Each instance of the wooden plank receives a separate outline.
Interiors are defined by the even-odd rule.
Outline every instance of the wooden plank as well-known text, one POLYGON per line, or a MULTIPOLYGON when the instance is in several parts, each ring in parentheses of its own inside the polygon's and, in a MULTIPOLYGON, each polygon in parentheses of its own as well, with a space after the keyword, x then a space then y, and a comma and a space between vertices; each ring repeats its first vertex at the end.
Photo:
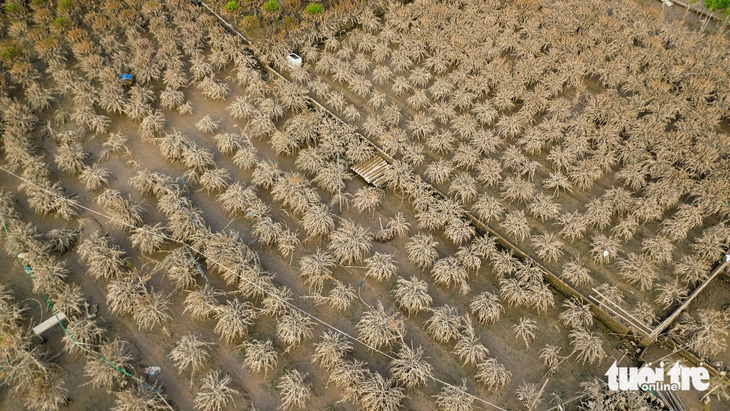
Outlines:
POLYGON ((380 176, 384 174, 385 174, 381 168, 376 169, 369 171, 371 172, 365 173, 363 175, 363 177, 370 182, 371 181, 380 176))
POLYGON ((364 174, 369 172, 375 169, 380 166, 380 160, 379 162, 377 158, 373 161, 368 161, 367 163, 363 164, 356 168, 358 173, 360 174, 364 174))
POLYGON ((387 184, 388 180, 389 179, 385 176, 381 176, 380 178, 374 181, 373 180, 373 185, 377 186, 378 187, 383 187, 387 184))
POLYGON ((50 317, 32 329, 34 334, 39 335, 48 330, 58 323, 58 322, 66 319, 66 315, 62 312, 59 312, 55 315, 50 317))
POLYGON ((374 171, 376 171, 378 166, 374 165, 366 168, 360 172, 358 173, 362 176, 367 179, 367 176, 372 175, 374 171))

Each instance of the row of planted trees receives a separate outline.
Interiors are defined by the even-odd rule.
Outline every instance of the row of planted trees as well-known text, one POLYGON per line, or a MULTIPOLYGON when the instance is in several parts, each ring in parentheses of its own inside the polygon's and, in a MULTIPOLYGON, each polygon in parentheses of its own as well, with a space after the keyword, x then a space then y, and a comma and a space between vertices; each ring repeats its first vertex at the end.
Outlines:
MULTIPOLYGON (((19 258, 29 275, 27 281, 32 281, 34 293, 48 299, 49 309, 41 312, 56 315, 65 314, 68 322, 64 327, 63 347, 68 354, 85 360, 84 373, 93 387, 111 391, 126 386, 128 381, 124 373, 133 372, 134 357, 130 353, 129 344, 123 340, 106 337, 106 331, 82 308, 84 300, 81 288, 65 279, 69 273, 59 256, 75 246, 79 234, 77 230, 52 230, 42 237, 32 223, 24 223, 15 209, 14 201, 9 194, 3 193, 3 222, 6 229, 6 248, 10 254, 19 258), (52 265, 52 269, 44 265, 43 260, 52 265)), ((26 396, 25 405, 28 409, 55 410, 69 402, 60 366, 52 359, 58 356, 39 344, 27 326, 27 319, 9 291, 4 289, 2 293, 3 311, 3 352, 2 381, 11 391, 26 396)), ((140 382, 127 389, 116 391, 115 410, 124 411, 150 406, 162 409, 167 407, 160 393, 161 387, 153 388, 140 382)), ((135 302, 134 296, 117 297, 109 298, 113 302, 118 301, 135 302)), ((111 257, 107 269, 119 273, 122 268, 113 264, 111 257)), ((119 249, 107 248, 112 254, 119 249)), ((98 244, 103 238, 97 237, 94 241, 98 244)), ((117 252, 117 260, 122 256, 117 252)))
MULTIPOLYGON (((419 2, 409 5, 392 5, 379 26, 362 25, 343 38, 331 31, 321 47, 303 46, 303 54, 313 70, 332 79, 324 82, 299 69, 290 74, 295 81, 306 86, 327 105, 355 123, 363 117, 362 129, 389 153, 438 184, 450 182, 449 193, 485 221, 501 221, 499 227, 513 239, 528 240, 541 259, 551 262, 575 251, 575 240, 589 239, 592 266, 611 264, 620 279, 644 292, 652 292, 656 305, 665 309, 682 301, 693 287, 707 277, 711 267, 724 253, 728 236, 726 207, 721 199, 728 191, 726 168, 709 159, 718 159, 715 144, 727 145, 727 135, 717 127, 726 117, 727 91, 714 59, 686 79, 676 73, 690 70, 681 57, 693 52, 690 39, 703 35, 678 26, 667 26, 651 15, 643 23, 657 28, 657 38, 642 33, 639 45, 621 40, 636 34, 634 25, 624 23, 619 30, 606 29, 629 18, 625 10, 604 22, 588 17, 582 26, 590 35, 559 32, 561 11, 523 6, 529 12, 524 21, 516 21, 515 8, 490 3, 445 11, 419 2), (656 71, 619 67, 618 50, 602 47, 589 53, 571 43, 560 43, 559 38, 581 43, 592 37, 603 45, 605 32, 616 37, 622 51, 635 54, 656 71), (575 193, 585 193, 612 173, 621 186, 611 188, 569 213, 560 204, 575 193), (440 46, 444 32, 465 44, 458 53, 440 46), (592 76, 608 91, 595 95, 585 92, 584 80, 592 76), (364 117, 347 102, 353 98, 362 98, 369 105, 364 117), (545 52, 534 33, 550 34, 541 41, 565 53, 545 52), (559 234, 535 233, 533 220, 559 234), (430 21, 451 21, 448 32, 430 21), (345 98, 337 83, 344 83, 353 97, 345 98), (687 85, 675 91, 666 84, 679 81, 687 85), (641 253, 623 251, 639 241, 641 253), (542 19, 550 22, 537 29, 532 22, 542 19), (488 13, 493 7, 502 7, 511 12, 488 13), (718 98, 697 98, 704 93, 717 94, 718 98), (661 61, 674 65, 676 71, 668 71, 661 61), (402 23, 414 18, 420 23, 408 26, 402 23), (661 50, 658 38, 670 45, 661 50), (662 102, 650 105, 649 98, 656 98, 662 102), (672 137, 662 145, 664 132, 672 137), (474 61, 487 61, 486 65, 474 66, 474 61), (526 210, 510 210, 513 203, 526 210), (494 189, 479 190, 478 183, 494 189), (572 101, 562 91, 576 95, 572 101), (482 45, 481 38, 495 39, 482 45), (396 104, 400 98, 408 107, 396 104)), ((725 40, 704 43, 700 54, 714 56, 725 40)))
MULTIPOLYGON (((141 123, 139 134, 157 144, 168 160, 181 162, 190 170, 184 177, 191 183, 199 181, 209 192, 221 192, 220 202, 233 213, 242 213, 252 218, 258 228, 255 234, 262 240, 269 239, 286 256, 291 256, 298 239, 294 233, 267 215, 267 206, 257 198, 254 190, 239 183, 230 183, 225 170, 216 168, 212 153, 179 133, 162 133, 165 115, 154 107, 156 97, 150 84, 163 74, 156 74, 149 42, 139 41, 134 44, 137 67, 132 68, 141 83, 128 92, 90 91, 81 80, 75 83, 81 91, 74 96, 75 111, 68 116, 78 127, 86 127, 91 132, 104 132, 103 118, 86 115, 97 107, 110 113, 116 110, 141 123), (109 103, 92 103, 88 102, 108 96, 109 103)), ((200 211, 183 199, 172 178, 141 170, 136 183, 141 191, 157 196, 160 209, 168 218, 167 227, 144 225, 140 208, 114 190, 105 190, 96 200, 109 214, 126 223, 117 228, 129 229, 131 243, 146 253, 153 253, 164 245, 155 234, 167 233, 190 244, 228 267, 244 267, 240 273, 217 267, 228 284, 240 289, 245 298, 260 298, 262 307, 280 316, 281 333, 277 325, 277 336, 290 347, 300 343, 310 325, 296 312, 279 311, 278 300, 259 296, 262 287, 270 293, 287 293, 271 287, 272 281, 235 236, 211 232, 205 228, 200 211)), ((254 171, 254 185, 269 189, 277 202, 301 216, 310 237, 330 235, 330 250, 339 262, 364 260, 369 248, 369 235, 364 228, 346 221, 336 230, 329 209, 320 205, 320 199, 303 174, 282 172, 274 163, 261 163, 254 171)), ((275 97, 264 89, 265 82, 254 72, 246 54, 235 53, 233 59, 238 66, 237 80, 252 97, 253 105, 239 99, 229 106, 229 114, 238 119, 248 119, 247 135, 270 138, 273 149, 280 154, 292 154, 301 145, 312 141, 310 124, 323 121, 318 115, 304 116, 286 125, 283 131, 275 131, 274 121, 283 115, 283 109, 302 110, 301 91, 294 90, 286 83, 275 84, 275 97)), ((333 158, 337 153, 355 161, 369 157, 369 151, 357 139, 344 137, 348 131, 333 131, 330 126, 316 136, 319 143, 298 153, 297 166, 305 175, 319 171, 315 184, 334 193, 347 175, 338 167, 333 158)), ((227 86, 210 75, 225 64, 225 50, 214 50, 212 58, 196 54, 202 43, 175 40, 176 34, 164 28, 160 12, 145 9, 158 37, 158 44, 177 44, 192 61, 192 71, 200 89, 208 99, 226 99, 227 86)), ((189 293, 191 310, 218 319, 216 330, 223 338, 233 340, 243 337, 259 313, 252 305, 235 300, 220 303, 214 292, 205 288, 189 293)), ((144 287, 144 277, 140 279, 117 264, 120 274, 109 286, 112 304, 126 294, 133 296, 129 301, 119 301, 119 312, 135 312, 127 304, 154 304, 150 323, 137 314, 140 325, 165 321, 165 299, 144 287)), ((419 221, 419 229, 440 229, 431 222, 448 218, 447 234, 455 243, 465 243, 474 236, 473 229, 460 218, 458 205, 431 202, 426 194, 418 196, 424 215, 419 221)), ((458 260, 437 261, 433 274, 439 285, 448 286, 456 285, 468 292, 466 265, 478 264, 468 248, 458 260)), ((186 79, 175 73, 177 61, 169 47, 170 61, 165 68, 163 80, 168 88, 159 95, 162 108, 189 112, 191 107, 179 98, 186 79)), ((386 398, 394 404, 400 403, 403 392, 378 375, 362 371, 367 388, 352 394, 363 404, 377 404, 377 398, 386 398)), ((234 154, 238 164, 249 167, 257 163, 255 150, 245 136, 222 132, 213 138, 223 154, 234 154)), ((78 137, 69 136, 59 141, 58 164, 70 164, 64 171, 83 176, 86 171, 78 137)), ((195 269, 190 258, 185 259, 181 248, 163 269, 182 284, 193 285, 195 269)), ((515 304, 538 300, 545 287, 532 276, 516 275, 514 279, 516 293, 515 304)), ((447 307, 443 307, 428 325, 435 335, 455 336, 462 320, 447 307)), ((374 278, 387 278, 392 266, 385 257, 368 258, 374 278)), ((487 376, 496 373, 495 384, 508 379, 507 372, 494 361, 487 360, 482 368, 487 376)), ((351 200, 359 210, 375 209, 372 198, 378 195, 364 192, 351 200)), ((181 7, 183 16, 175 23, 182 30, 190 30, 192 39, 201 38, 202 32, 185 20, 185 9, 181 7)), ((352 299, 351 289, 343 288, 328 299, 334 305, 352 299)), ((304 377, 292 375, 282 386, 301 386, 304 377)), ((199 130, 211 133, 215 131, 215 120, 200 123, 199 130)), ((211 38, 221 38, 208 20, 202 19, 199 26, 209 26, 211 38)), ((394 218, 392 234, 402 232, 403 223, 394 218)), ((401 349, 404 357, 417 357, 418 348, 407 352, 405 344, 401 349)), ((119 138, 110 139, 109 147, 122 149, 119 138)), ((106 76, 109 90, 117 88, 113 76, 106 76)), ((90 183, 102 181, 92 171, 88 171, 90 183)), ((293 390, 293 398, 305 396, 306 390, 293 390)), ((134 41, 141 33, 132 31, 124 34, 134 41)), ((528 325, 519 329, 518 335, 527 336, 529 329, 528 325)), ((75 49, 81 50, 85 46, 78 36, 75 49)), ((366 336, 370 327, 364 322, 361 333, 366 336)), ((58 113, 59 125, 67 117, 58 113)), ((404 377, 398 377, 399 384, 406 385, 404 377)), ((408 374, 398 370, 393 376, 408 374)), ((521 271, 510 267, 509 273, 521 271)), ((226 379, 218 375, 214 379, 226 379)))
MULTIPOLYGON (((64 20, 62 24, 77 25, 66 32, 67 43, 45 57, 46 67, 58 86, 57 90, 41 88, 31 66, 24 74, 25 96, 32 110, 43 110, 56 100, 73 95, 74 112, 59 110, 52 116, 58 127, 70 120, 82 130, 57 133, 49 125, 46 132, 51 134, 59 148, 54 160, 61 171, 80 177, 89 190, 98 190, 108 183, 109 172, 98 164, 86 165, 82 144, 84 129, 96 134, 104 134, 111 123, 110 118, 97 112, 98 108, 110 114, 119 113, 141 122, 140 133, 147 138, 164 126, 164 116, 151 108, 156 93, 143 85, 161 78, 162 71, 153 58, 152 44, 141 38, 143 33, 133 28, 126 31, 126 38, 116 36, 122 26, 108 25, 110 15, 119 10, 101 8, 103 13, 86 13, 83 23, 76 14, 71 16, 75 21, 64 20), (117 72, 126 70, 119 55, 121 42, 129 41, 135 54, 131 66, 139 85, 127 93, 116 80, 117 72), (78 77, 76 72, 65 68, 64 46, 69 46, 87 78, 78 77), (92 43, 85 35, 84 23, 97 29, 99 43, 92 43), (111 63, 112 67, 108 67, 99 75, 95 68, 111 63)), ((114 314, 131 314, 141 328, 150 329, 169 319, 168 297, 146 287, 147 275, 140 275, 131 270, 122 250, 105 236, 97 234, 83 241, 78 251, 93 277, 109 280, 107 298, 110 309, 114 314)), ((13 237, 22 234, 20 248, 37 274, 35 290, 47 292, 57 309, 72 318, 68 328, 69 335, 83 344, 100 346, 103 355, 122 368, 129 368, 130 360, 123 343, 106 341, 99 327, 80 316, 81 290, 62 281, 69 272, 54 257, 26 250, 37 235, 32 225, 14 230, 14 222, 8 221, 13 237)), ((14 167, 23 168, 32 207, 42 214, 54 212, 69 218, 75 217, 74 205, 51 191, 62 193, 59 183, 52 185, 42 157, 35 152, 28 135, 36 127, 37 119, 22 103, 4 96, 3 130, 14 136, 5 140, 6 158, 14 167)), ((117 191, 106 189, 95 200, 112 217, 117 228, 129 232, 132 244, 146 254, 158 251, 165 243, 159 236, 167 231, 158 224, 154 226, 142 226, 143 208, 117 191)), ((184 112, 191 109, 178 99, 184 94, 178 90, 189 82, 179 68, 181 54, 177 49, 161 51, 172 59, 165 69, 165 82, 168 87, 161 96, 161 105, 184 112)), ((218 409, 229 380, 215 372, 206 378, 195 402, 196 407, 202 409, 218 409)), ((159 408, 164 406, 153 392, 143 385, 119 392, 116 409, 159 408)), ((115 382, 122 382, 121 375, 102 361, 93 362, 90 356, 88 369, 94 385, 110 390, 115 382)), ((65 391, 52 383, 54 378, 28 369, 27 378, 47 378, 49 382, 33 384, 36 390, 48 389, 39 407, 54 409, 65 391)), ((208 96, 216 93, 220 84, 204 76, 213 72, 212 64, 202 60, 195 74, 208 96)), ((72 248, 79 236, 60 231, 51 237, 55 248, 64 251, 72 248)), ((187 146, 186 159, 191 168, 201 169, 207 165, 205 153, 187 146)), ((108 155, 125 150, 126 137, 116 133, 104 145, 108 155)), ((222 319, 220 333, 229 338, 245 331, 222 319)), ((23 29, 24 21, 16 21, 13 32, 19 43, 28 40, 23 29)), ((145 8, 150 24, 159 25, 164 15, 145 8)), ((29 55, 18 53, 9 64, 19 67, 30 59, 29 55)), ((235 318, 239 307, 234 305, 229 309, 221 305, 221 315, 235 318)), ((164 35, 178 37, 178 32, 161 30, 159 40, 174 45, 164 35)), ((202 36, 201 25, 188 24, 198 38, 202 36)), ((181 46, 192 53, 200 44, 186 44, 181 46)), ((67 339, 67 348, 72 351, 79 348, 67 339)), ((181 10, 181 19, 195 16, 181 10)), ((177 272, 178 279, 187 275, 177 272)), ((168 260, 168 266, 176 263, 168 260)))
MULTIPOLYGON (((532 44, 518 42, 509 30, 498 35, 493 56, 509 51, 518 56, 519 73, 529 73, 516 88, 513 78, 489 78, 496 70, 481 72, 471 64, 474 54, 429 56, 443 31, 429 30, 432 40, 397 26, 398 22, 430 12, 420 3, 408 10, 386 14, 386 27, 389 23, 395 32, 357 29, 343 41, 331 34, 321 52, 315 47, 305 47, 304 57, 316 62, 315 71, 333 76, 335 82, 345 82, 352 94, 367 100, 368 105, 383 116, 368 117, 363 128, 392 155, 401 155, 405 163, 417 169, 424 160, 423 150, 400 129, 401 112, 396 106, 391 117, 387 102, 408 92, 407 104, 418 113, 404 127, 416 141, 426 139, 427 148, 437 154, 455 153, 453 159, 429 164, 425 175, 439 184, 451 180, 450 193, 465 206, 474 201, 473 209, 485 221, 506 217, 500 225, 512 238, 530 238, 530 224, 521 211, 505 213, 505 207, 497 199, 479 194, 476 181, 501 188, 502 201, 523 203, 533 218, 563 225, 558 235, 571 242, 595 230, 590 245, 592 260, 600 265, 615 261, 619 277, 644 292, 655 289, 655 304, 666 309, 682 301, 693 286, 706 279, 712 265, 724 255, 728 238, 726 206, 715 201, 727 192, 725 167, 710 164, 709 158, 717 158, 709 147, 728 140, 718 126, 724 117, 727 94, 720 73, 711 67, 717 60, 704 67, 703 77, 674 94, 661 81, 682 81, 673 73, 648 73, 652 78, 643 88, 636 79, 646 74, 629 69, 626 80, 615 74, 617 66, 597 67, 601 59, 589 54, 571 61, 573 72, 540 79, 554 62, 541 61, 535 70, 536 57, 519 53, 532 44), (610 189, 585 205, 584 213, 564 213, 551 196, 535 192, 531 185, 537 170, 546 170, 546 163, 529 159, 553 145, 547 156, 549 175, 542 178, 542 188, 558 193, 588 190, 620 161, 622 165, 615 177, 625 186, 610 189), (640 253, 619 254, 620 247, 648 225, 658 235, 643 238, 640 253), (582 94, 582 78, 593 73, 609 91, 598 95, 582 94), (714 88, 723 98, 704 101, 697 94, 700 82, 706 91, 714 88), (575 101, 556 96, 560 88, 575 88, 575 101), (669 145, 651 143, 660 140, 663 124, 672 137, 669 145), (473 159, 495 152, 499 146, 509 146, 500 158, 473 159), (675 281, 661 279, 661 270, 674 265, 675 281), (470 76, 459 70, 438 78, 449 66, 472 71, 470 76), (655 98, 659 92, 663 103, 647 106, 647 94, 655 98), (686 243, 691 253, 675 260, 674 255, 686 243), (391 94, 371 87, 385 82, 392 85, 391 94), (498 91, 493 100, 479 100, 491 88, 498 91), (545 121, 533 127, 530 118, 545 113, 545 121), (578 102, 584 107, 581 116, 570 115, 578 102), (638 118, 634 113, 648 109, 652 118, 638 118), (494 125, 494 132, 479 132, 479 127, 494 125), (455 89, 455 84, 466 84, 467 94, 455 89), (621 146, 616 138, 629 138, 631 144, 621 146), (516 89, 523 95, 498 95, 516 89), (508 118, 509 111, 522 105, 518 113, 508 118), (691 231, 697 233, 691 242, 684 243, 691 231), (450 179, 455 166, 464 171, 450 179), (673 212, 661 225, 652 223, 673 212), (452 129, 439 133, 439 123, 452 129), (599 233, 612 225, 610 236, 599 233), (503 179, 503 170, 517 175, 503 179), (694 153, 710 154, 701 160, 694 153), (693 204, 679 204, 688 197, 693 204), (382 63, 390 56, 390 68, 382 63), (687 103, 697 108, 688 113, 687 103), (479 171, 478 180, 469 172, 479 171), (579 136, 564 139, 560 134, 579 136), (625 98, 634 92, 635 100, 625 98), (365 76, 372 73, 372 83, 365 76)), ((340 91, 300 70, 290 74, 352 122, 361 117, 340 91)), ((532 243, 541 259, 554 262, 564 256, 564 242, 551 233, 532 236, 532 243)), ((663 27, 655 16, 647 19, 659 27, 663 40, 686 50, 698 35, 679 26, 663 27)), ((578 285, 590 282, 588 271, 578 259, 566 265, 564 278, 578 285)), ((686 317, 680 327, 699 331, 723 315, 704 312, 699 321, 686 317)), ((651 306, 640 301, 632 312, 648 324, 657 321, 651 306)), ((658 48, 647 38, 641 53, 657 52, 658 48)), ((713 54, 719 45, 703 42, 702 53, 713 54)), ((496 59, 494 69, 504 69, 509 59, 496 59)), ((520 21, 522 33, 536 28, 520 21)), ((646 64, 658 62, 643 55, 646 64)), ((612 293, 621 304, 621 293, 612 293)), ((468 26, 463 31, 482 29, 468 26)))
MULTIPOLYGON (((330 268, 334 266, 337 259, 343 262, 354 262, 364 259, 362 254, 367 248, 367 238, 363 236, 365 233, 354 224, 345 221, 342 227, 341 227, 330 235, 331 242, 330 247, 341 245, 352 244, 351 246, 342 248, 332 248, 333 254, 341 253, 336 259, 334 255, 329 255, 325 252, 318 250, 314 255, 306 257, 303 261, 304 274, 310 282, 310 286, 318 290, 322 288, 322 275, 326 276, 327 279, 331 279, 330 274, 330 268), (341 231, 344 235, 341 237, 338 235, 341 231)), ((447 342, 450 338, 447 335, 453 335, 459 332, 460 322, 457 315, 454 314, 453 310, 448 310, 448 306, 441 310, 435 310, 434 317, 428 327, 433 330, 434 338, 444 338, 447 342), (446 337, 435 337, 439 335, 446 335, 446 337)), ((384 328, 383 324, 392 323, 392 317, 384 311, 382 305, 376 313, 369 314, 363 318, 364 323, 361 321, 363 332, 363 338, 376 344, 382 343, 393 337, 398 335, 397 329, 386 330, 384 335, 379 334, 371 335, 363 330, 372 329, 376 329, 379 327, 370 327, 371 323, 377 321, 381 323, 380 329, 384 328)), ((582 350, 581 356, 584 361, 589 358, 591 362, 601 358, 605 355, 600 347, 600 339, 596 336, 582 330, 575 331, 574 339, 578 348, 574 352, 582 350)), ((389 278, 393 265, 387 256, 375 254, 372 258, 366 260, 369 276, 372 270, 373 276, 377 278, 389 278)), ((495 378, 498 386, 509 380, 509 373, 501 369, 502 374, 498 374, 500 369, 498 363, 487 361, 483 367, 485 375, 490 375, 489 373, 496 367, 498 377, 484 377, 489 382, 488 378, 495 378)), ((287 139, 291 142, 291 136, 281 135, 276 136, 271 140, 273 148, 281 154, 290 154, 292 149, 277 149, 280 145, 281 139, 287 139)), ((292 184, 292 179, 297 176, 284 173, 282 178, 287 182, 287 189, 302 187, 303 179, 297 179, 299 186, 292 184)), ((447 269, 443 269, 443 274, 433 274, 444 278, 442 284, 450 285, 449 278, 454 275, 458 276, 461 274, 451 274, 447 269)), ((258 166, 254 173, 263 173, 268 176, 271 175, 270 169, 270 165, 258 166)), ((467 241, 474 233, 469 234, 469 230, 473 230, 465 222, 460 224, 467 233, 462 235, 467 241)), ((454 265, 457 272, 466 270, 460 267, 461 263, 457 261, 454 265)), ((474 256, 469 260, 473 264, 477 264, 477 270, 480 263, 474 263, 474 256)), ((467 257, 470 250, 464 250, 463 254, 467 257)), ((526 334, 520 331, 516 331, 518 336, 526 334)), ((521 285, 525 288, 535 288, 529 285, 521 285)), ((462 348, 470 345, 462 342, 462 348)), ((285 206, 291 206, 291 204, 286 204, 288 200, 284 200, 285 206)), ((491 310, 499 311, 499 308, 492 308, 491 310)), ((520 291, 520 286, 517 286, 515 290, 520 291)), ((304 198, 308 196, 305 194, 300 197, 304 198)), ((517 300, 526 297, 516 297, 517 300)), ((278 183, 271 183, 272 187, 278 183)), ((489 312, 490 307, 484 309, 489 312)), ((312 147, 308 147, 303 150, 308 150, 312 147)), ((535 301, 541 300, 538 296, 535 301)), ((531 391, 526 388, 522 391, 531 391)), ((294 144, 295 150, 298 144, 294 144)), ((273 189, 272 194, 276 195, 273 189)), ((484 299, 489 299, 485 295, 484 299)), ((299 163, 299 157, 296 162, 299 163)), ((529 323, 528 320, 523 323, 529 323)), ((287 147, 291 146, 287 143, 287 147)), ((305 183, 303 187, 307 187, 305 183)), ((533 276, 533 280, 537 277, 533 276)), ((545 297, 544 292, 542 297, 545 297)))
MULTIPOLYGON (((510 381, 511 373, 494 359, 487 358, 488 351, 475 336, 469 320, 461 317, 453 307, 446 306, 431 310, 427 284, 415 276, 410 282, 401 278, 394 292, 397 304, 410 313, 422 310, 432 311, 433 315, 424 325, 428 333, 436 340, 445 343, 458 337, 456 352, 464 361, 478 366, 480 380, 489 387, 501 387, 510 381)), ((301 271, 307 285, 318 293, 322 289, 324 281, 331 281, 336 284, 330 295, 330 299, 342 295, 340 282, 332 278, 332 270, 338 262, 346 264, 364 262, 368 276, 381 280, 390 278, 397 269, 392 255, 377 253, 366 259, 372 236, 367 230, 348 220, 344 220, 339 228, 330 233, 329 251, 318 250, 313 254, 303 257, 300 263, 301 271)), ((437 261, 433 274, 436 284, 448 286, 455 282, 468 292, 467 270, 478 270, 482 258, 493 254, 505 256, 500 260, 503 267, 500 275, 531 270, 508 254, 499 254, 492 239, 480 238, 457 252, 458 259, 452 257, 437 261)), ((379 305, 376 309, 365 314, 358 324, 358 336, 369 345, 376 347, 387 347, 402 336, 402 326, 396 315, 379 305)), ((515 286, 503 288, 504 297, 511 305, 536 304, 538 311, 545 310, 552 300, 552 295, 541 281, 541 273, 532 269, 532 274, 522 274, 513 280, 515 286)), ((580 360, 593 362, 605 357, 599 336, 582 328, 573 332, 572 337, 580 360)), ((429 268, 438 257, 432 236, 419 233, 407 246, 411 261, 423 268, 429 268)), ((489 293, 485 293, 474 299, 472 310, 485 323, 496 321, 502 308, 497 297, 489 293)), ((406 170, 398 177, 396 169, 390 179, 400 179, 402 185, 412 189, 415 197, 420 188, 424 196, 431 194, 425 185, 419 185, 406 170)), ((517 337, 534 336, 533 328, 522 325, 535 323, 527 318, 514 328, 517 337)), ((439 201, 432 197, 433 201, 423 200, 439 208, 439 201)), ((255 172, 269 166, 259 166, 255 172)), ((301 155, 312 147, 302 149, 301 155)), ((402 352, 405 356, 409 352, 404 348, 402 352)), ((453 215, 459 215, 457 206, 453 215)), ((407 232, 408 227, 404 225, 403 232, 407 232)), ((466 224, 466 230, 474 230, 466 224)), ((289 179, 284 173, 281 178, 289 179)), ((446 391, 453 391, 453 386, 446 391)))

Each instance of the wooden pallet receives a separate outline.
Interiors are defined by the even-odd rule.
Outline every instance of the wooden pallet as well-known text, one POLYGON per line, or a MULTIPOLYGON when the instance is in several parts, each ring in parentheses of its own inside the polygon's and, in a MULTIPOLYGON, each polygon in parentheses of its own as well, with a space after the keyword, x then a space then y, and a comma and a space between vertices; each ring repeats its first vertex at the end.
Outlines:
POLYGON ((353 171, 367 181, 368 183, 381 188, 387 185, 388 179, 386 173, 390 166, 381 156, 377 155, 370 159, 356 164, 351 167, 353 171))

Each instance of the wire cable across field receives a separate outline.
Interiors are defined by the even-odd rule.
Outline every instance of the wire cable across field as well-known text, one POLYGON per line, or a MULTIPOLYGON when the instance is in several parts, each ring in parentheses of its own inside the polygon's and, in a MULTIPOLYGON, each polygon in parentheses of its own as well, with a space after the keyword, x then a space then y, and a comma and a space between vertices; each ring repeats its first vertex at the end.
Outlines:
MULTIPOLYGON (((49 194, 89 212, 112 221, 119 223, 120 225, 144 231, 169 241, 183 245, 188 247, 195 252, 225 270, 237 276, 235 271, 221 263, 209 257, 204 253, 189 245, 184 242, 153 231, 138 227, 87 207, 77 201, 62 196, 56 193, 39 186, 5 168, 0 166, 0 170, 12 176, 49 194)), ((239 276, 240 279, 255 287, 267 295, 297 311, 321 324, 362 345, 367 348, 372 352, 376 352, 392 360, 397 360, 393 356, 374 347, 354 336, 340 329, 309 312, 299 307, 271 292, 266 288, 247 279, 239 276)), ((466 395, 473 399, 502 411, 507 411, 506 409, 465 391, 466 395)), ((131 377, 146 384, 152 388, 149 384, 113 364, 97 354, 84 348, 87 351, 101 358, 110 365, 131 377)), ((431 379, 443 385, 454 386, 432 375, 431 379)), ((156 389, 155 391, 165 402, 169 406, 160 393, 156 389)), ((46 299, 50 307, 53 306, 46 299)), ((64 331, 68 335, 66 331, 64 326, 64 331)))

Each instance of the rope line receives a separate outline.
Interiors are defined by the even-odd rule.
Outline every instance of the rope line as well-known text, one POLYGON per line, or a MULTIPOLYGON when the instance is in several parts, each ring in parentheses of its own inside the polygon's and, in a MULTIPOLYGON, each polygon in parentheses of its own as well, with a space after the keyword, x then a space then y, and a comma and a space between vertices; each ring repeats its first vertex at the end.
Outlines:
MULTIPOLYGON (((115 364, 102 355, 87 348, 82 344, 76 341, 71 335, 58 316, 53 304, 49 300, 41 287, 39 287, 39 291, 47 305, 53 316, 61 327, 67 338, 75 345, 84 351, 94 356, 113 368, 127 376, 145 385, 158 395, 160 398, 170 410, 174 410, 163 396, 154 386, 130 373, 122 367, 115 364)), ((25 262, 23 258, 19 256, 14 246, 4 218, 2 218, 2 225, 11 249, 23 266, 26 273, 30 277, 31 281, 35 280, 31 268, 25 262)))
MULTIPOLYGON (((204 253, 194 247, 189 247, 194 251, 216 265, 233 274, 250 285, 260 290, 265 294, 273 298, 321 324, 362 345, 373 352, 376 352, 392 360, 397 359, 389 354, 371 346, 358 338, 340 329, 303 309, 280 297, 264 287, 238 275, 238 273, 221 263, 209 257, 204 253)), ((87 207, 72 199, 66 198, 56 193, 39 186, 32 182, 0 166, 0 170, 45 192, 53 196, 57 197, 82 209, 107 219, 128 227, 146 231, 149 233, 175 243, 186 245, 183 241, 177 240, 160 233, 153 232, 133 225, 87 207)), ((499 406, 466 391, 464 392, 471 398, 502 411, 507 411, 506 409, 499 406)), ((431 379, 443 385, 455 386, 434 376, 430 376, 431 379)))

